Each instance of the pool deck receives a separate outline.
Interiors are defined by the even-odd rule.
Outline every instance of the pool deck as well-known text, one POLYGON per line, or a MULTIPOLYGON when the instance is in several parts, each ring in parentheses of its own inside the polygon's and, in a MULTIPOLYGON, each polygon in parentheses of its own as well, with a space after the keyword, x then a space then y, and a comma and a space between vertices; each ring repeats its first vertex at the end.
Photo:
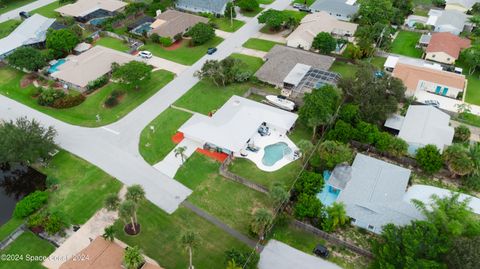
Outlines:
POLYGON ((255 146, 261 149, 257 152, 253 152, 246 150, 249 154, 245 157, 238 154, 235 155, 236 157, 248 159, 255 163, 258 168, 264 171, 269 172, 273 172, 298 159, 294 157, 294 153, 298 148, 288 137, 287 135, 271 130, 271 134, 267 136, 262 136, 258 133, 253 136, 251 140, 255 146), (281 159, 271 166, 267 166, 263 164, 262 160, 265 153, 264 147, 284 141, 292 150, 291 153, 285 156, 281 159))

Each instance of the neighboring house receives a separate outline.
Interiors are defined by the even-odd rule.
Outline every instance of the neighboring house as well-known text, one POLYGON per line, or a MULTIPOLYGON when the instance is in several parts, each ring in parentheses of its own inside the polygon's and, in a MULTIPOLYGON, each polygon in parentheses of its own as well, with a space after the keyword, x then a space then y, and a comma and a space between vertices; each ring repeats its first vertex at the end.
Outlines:
POLYGON ((56 67, 57 71, 50 74, 50 76, 60 81, 70 88, 83 92, 87 90, 88 83, 102 76, 111 72, 111 67, 112 63, 117 63, 121 65, 137 59, 137 58, 131 55, 112 49, 101 46, 96 46, 78 55, 67 57, 66 62, 56 67))
MULTIPOLYGON (((454 73, 436 69, 429 67, 416 66, 397 62, 393 69, 392 76, 393 76, 402 80, 407 89, 405 94, 408 96, 416 96, 420 94, 424 96, 426 94, 431 96, 433 95, 453 98, 455 99, 465 90, 467 83, 464 75, 454 73)), ((431 98, 435 100, 439 98, 431 98)))
MULTIPOLYGON (((59 269, 112 269, 125 268, 123 262, 125 254, 125 250, 128 246, 124 243, 118 240, 111 242, 99 236, 77 254, 70 257, 64 263, 60 265, 59 269), (77 258, 79 257, 85 257, 83 258, 77 258)), ((145 256, 144 255, 145 263, 141 268, 144 269, 163 269, 155 261, 145 256)))
POLYGON ((26 19, 12 32, 7 36, 1 39, 0 40, 0 60, 4 58, 13 52, 18 48, 25 46, 43 46, 46 39, 47 30, 53 26, 55 22, 55 19, 50 19, 38 14, 33 14, 32 16, 26 19))
POLYGON ((297 64, 302 64, 310 66, 312 68, 323 70, 325 71, 329 69, 333 63, 335 59, 331 57, 295 48, 279 45, 275 45, 268 53, 265 57, 265 62, 259 70, 254 74, 258 79, 269 84, 279 87, 283 87, 284 81, 287 76, 297 64))
POLYGON ((480 3, 480 0, 445 0, 446 4, 445 9, 448 10, 456 10, 464 13, 471 9, 475 3, 480 3))
POLYGON ((223 16, 224 14, 227 3, 232 0, 177 0, 175 3, 175 7, 180 10, 182 10, 197 13, 210 13, 223 16))
POLYGON ((422 34, 420 38, 418 43, 420 47, 422 47, 424 49, 428 46, 432 37, 433 36, 429 33, 425 34, 422 34))
POLYGON ((300 25, 286 38, 288 46, 301 48, 309 51, 315 36, 321 32, 326 32, 331 34, 338 39, 344 39, 353 42, 354 38, 353 36, 358 26, 357 24, 338 20, 333 16, 324 11, 310 14, 304 17, 301 21, 300 25))
POLYGON ((385 121, 385 127, 398 131, 398 137, 406 141, 409 145, 408 150, 410 154, 415 154, 416 150, 430 144, 434 145, 442 152, 444 148, 452 144, 454 133, 454 128, 450 126, 450 116, 437 108, 429 105, 410 105, 405 116, 394 115, 385 121))
POLYGON ((193 26, 200 22, 204 23, 208 23, 208 19, 203 17, 187 13, 181 12, 174 10, 168 10, 157 16, 156 20, 150 25, 152 29, 150 33, 155 33, 162 37, 167 37, 173 39, 177 35, 182 34, 186 32, 193 26))
POLYGON ((340 20, 346 21, 350 21, 357 12, 358 12, 359 6, 357 5, 355 0, 316 0, 310 7, 313 12, 317 12, 324 11, 340 20))
POLYGON ((194 141, 206 148, 212 149, 218 152, 240 156, 241 152, 247 148, 262 126, 268 127, 275 131, 275 138, 272 134, 272 144, 276 138, 286 136, 287 133, 293 126, 299 115, 241 97, 237 96, 232 96, 223 106, 214 113, 212 117, 196 113, 186 122, 178 130, 183 133, 184 137, 194 141))
POLYGON ((428 14, 429 16, 428 20, 426 24, 434 27, 434 32, 449 32, 453 34, 458 35, 465 30, 468 22, 468 16, 460 11, 454 10, 435 10, 431 9, 428 14))
POLYGON ((470 48, 471 42, 469 39, 459 37, 453 34, 448 32, 443 33, 435 33, 431 35, 431 38, 426 49, 425 59, 435 61, 440 63, 449 64, 454 64, 458 58, 462 49, 470 48))
POLYGON ((63 6, 56 9, 55 10, 65 17, 66 16, 74 17, 75 19, 81 22, 86 22, 92 19, 112 16, 121 11, 122 11, 127 4, 126 2, 115 0, 79 0, 74 3, 63 6))
POLYGON ((427 17, 415 15, 409 15, 405 20, 404 25, 409 27, 411 28, 415 28, 415 24, 426 24, 428 19, 427 17))
POLYGON ((347 215, 352 219, 352 224, 378 234, 382 232, 383 226, 390 223, 401 226, 409 224, 413 220, 424 218, 414 205, 403 199, 408 186, 411 171, 402 167, 358 153, 355 158, 352 165, 346 169, 344 165, 337 166, 328 180, 326 186, 330 191, 338 194, 336 201, 345 205, 347 215), (343 171, 335 171, 339 169, 343 171))

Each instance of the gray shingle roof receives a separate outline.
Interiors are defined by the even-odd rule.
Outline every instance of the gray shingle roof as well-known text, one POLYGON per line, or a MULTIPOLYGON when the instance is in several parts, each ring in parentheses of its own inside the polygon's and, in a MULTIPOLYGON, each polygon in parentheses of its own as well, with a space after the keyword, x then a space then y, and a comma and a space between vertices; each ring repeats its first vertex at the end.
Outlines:
POLYGON ((447 25, 451 25, 460 30, 461 31, 464 27, 468 20, 468 16, 466 14, 456 10, 444 10, 438 18, 435 24, 436 26, 447 25))
POLYGON ((411 204, 403 200, 408 183, 411 171, 401 167, 361 154, 357 154, 352 166, 352 177, 345 189, 340 192, 337 202, 343 202, 346 207, 347 215, 355 219, 354 224, 361 227, 368 228, 369 225, 373 226, 372 232, 380 233, 384 225, 391 223, 398 225, 405 225, 416 219, 423 219, 423 215, 411 204))
POLYGON ((280 86, 282 85, 285 78, 294 67, 299 63, 311 66, 319 69, 328 70, 334 62, 334 58, 303 50, 280 45, 275 45, 265 57, 266 61, 264 64, 255 74, 259 79, 270 84, 280 86))
POLYGON ((358 5, 352 5, 346 4, 346 0, 317 0, 309 7, 313 10, 321 10, 334 14, 341 14, 346 17, 350 17, 354 15, 358 11, 359 7, 358 5))
POLYGON ((193 12, 209 12, 218 14, 222 14, 224 13, 224 9, 226 5, 231 0, 177 0, 176 2, 176 6, 177 8, 187 10, 193 12))

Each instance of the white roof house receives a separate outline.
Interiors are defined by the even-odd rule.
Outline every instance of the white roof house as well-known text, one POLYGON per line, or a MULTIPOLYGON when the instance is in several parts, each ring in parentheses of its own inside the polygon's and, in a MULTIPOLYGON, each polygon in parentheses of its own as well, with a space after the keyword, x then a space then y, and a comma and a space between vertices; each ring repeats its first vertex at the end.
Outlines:
POLYGON ((294 86, 292 87, 297 87, 301 81, 305 76, 307 73, 311 68, 311 67, 312 66, 299 63, 297 63, 294 67, 287 75, 284 79, 283 83, 286 84, 294 86))
POLYGON ((46 35, 47 31, 55 21, 55 19, 50 19, 38 14, 34 14, 21 23, 15 30, 6 37, 0 40, 0 59, 6 56, 17 48, 28 45, 32 45, 46 41, 46 35))
POLYGON ((101 46, 96 46, 79 55, 68 57, 65 63, 57 67, 58 71, 52 73, 51 76, 62 81, 68 85, 83 91, 88 84, 88 83, 110 72, 112 63, 124 64, 134 60, 138 60, 136 57, 122 52, 101 46))
POLYGON ((463 12, 465 12, 472 8, 475 3, 480 3, 480 0, 445 0, 446 4, 445 9, 448 10, 457 10, 463 12))
POLYGON ((353 36, 358 26, 357 24, 352 23, 339 20, 333 16, 324 11, 322 11, 317 13, 309 14, 302 19, 300 25, 286 38, 288 47, 299 47, 308 50, 310 49, 315 36, 321 32, 326 32, 331 34, 336 37, 345 38, 350 41, 353 41, 353 36))
POLYGON ((74 3, 63 6, 54 10, 58 12, 63 16, 83 17, 94 12, 98 10, 104 10, 110 12, 114 12, 120 10, 128 4, 126 2, 115 0, 79 0, 74 3))
POLYGON ((450 116, 435 107, 427 105, 411 105, 408 109, 406 116, 403 117, 396 115, 386 120, 385 126, 399 131, 398 137, 406 141, 409 145, 409 152, 413 154, 416 150, 429 144, 433 144, 441 151, 447 146, 452 144, 454 133, 454 127, 449 126, 450 116))
POLYGON ((428 14, 429 16, 426 24, 434 26, 434 32, 449 32, 453 34, 458 35, 463 31, 468 21, 468 16, 461 11, 453 10, 437 10, 431 9, 428 14))
POLYGON ((207 143, 234 152, 238 152, 246 146, 248 141, 257 131, 260 126, 265 123, 284 133, 292 128, 299 115, 238 96, 232 96, 212 117, 196 114, 189 119, 186 123, 179 128, 179 131, 183 133, 185 137, 194 140, 203 144, 207 143))

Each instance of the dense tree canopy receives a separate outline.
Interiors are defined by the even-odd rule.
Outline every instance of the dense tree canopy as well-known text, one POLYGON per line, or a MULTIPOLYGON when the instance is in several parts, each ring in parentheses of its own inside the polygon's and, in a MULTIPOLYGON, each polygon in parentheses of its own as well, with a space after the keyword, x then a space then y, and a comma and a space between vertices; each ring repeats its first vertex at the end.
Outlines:
POLYGON ((328 54, 336 49, 337 42, 335 38, 329 33, 325 32, 320 32, 314 39, 312 45, 313 48, 319 50, 320 53, 324 54, 328 54))
POLYGON ((39 50, 29 47, 24 47, 16 50, 11 54, 7 58, 8 63, 13 66, 20 69, 25 69, 29 71, 36 71, 40 69, 46 65, 46 61, 44 56, 39 50))
POLYGON ((240 7, 241 10, 248 11, 253 11, 259 8, 259 4, 257 0, 241 0, 237 1, 237 6, 240 7))
POLYGON ((61 29, 59 30, 52 30, 47 33, 46 42, 46 47, 54 51, 57 57, 65 56, 71 52, 80 41, 78 37, 72 30, 68 29, 61 29))
POLYGON ((201 79, 207 79, 213 82, 217 86, 225 86, 234 82, 243 82, 249 79, 251 75, 250 71, 246 70, 246 64, 242 60, 229 57, 219 61, 217 60, 207 60, 204 64, 200 70, 196 71, 194 75, 201 79))
POLYGON ((480 236, 476 236, 471 238, 465 237, 461 237, 454 240, 447 256, 446 261, 449 268, 462 269, 475 269, 479 267, 480 261, 480 236))
POLYGON ((132 61, 122 65, 114 64, 112 70, 112 77, 128 88, 135 89, 139 89, 140 85, 145 82, 151 78, 151 73, 152 67, 142 62, 136 61, 132 61))
POLYGON ((308 171, 304 171, 300 176, 296 182, 294 186, 295 193, 298 194, 304 193, 305 194, 311 195, 315 195, 321 191, 324 185, 324 180, 321 174, 320 174, 313 172, 308 171))
POLYGON ((393 15, 393 8, 391 0, 361 0, 359 9, 358 13, 361 23, 368 25, 373 25, 378 22, 385 24, 389 23, 391 18, 393 15))
POLYGON ((281 11, 273 9, 268 9, 270 10, 265 11, 258 16, 258 22, 266 24, 272 31, 276 31, 280 30, 283 26, 294 25, 298 24, 298 20, 294 17, 293 16, 289 16, 285 13, 281 11))
POLYGON ((327 169, 331 170, 337 165, 345 162, 350 164, 353 159, 354 154, 352 149, 350 149, 348 145, 340 143, 341 142, 327 140, 322 143, 319 147, 317 152, 319 161, 320 161, 319 165, 321 169, 327 169))
POLYGON ((211 25, 204 23, 198 23, 192 27, 186 34, 192 38, 192 41, 194 45, 201 45, 207 42, 215 37, 215 31, 211 25))
POLYGON ((469 156, 467 148, 460 144, 453 144, 444 150, 443 154, 443 158, 448 168, 454 175, 458 175, 462 176, 467 175, 473 172, 475 167, 475 163, 469 156))

